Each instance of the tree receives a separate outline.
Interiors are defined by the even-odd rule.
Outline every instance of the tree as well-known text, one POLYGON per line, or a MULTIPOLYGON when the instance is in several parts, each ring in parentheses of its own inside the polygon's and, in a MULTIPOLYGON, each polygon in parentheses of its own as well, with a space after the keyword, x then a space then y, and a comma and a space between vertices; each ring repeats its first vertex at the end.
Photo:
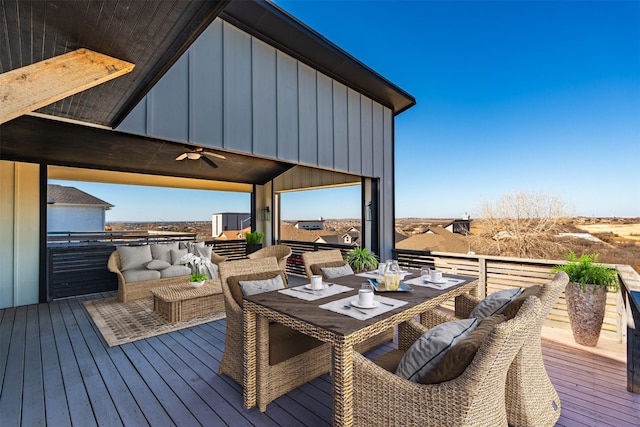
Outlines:
POLYGON ((544 258, 552 254, 563 252, 558 239, 558 233, 562 231, 563 221, 567 214, 566 203, 558 196, 539 192, 523 191, 513 194, 505 193, 499 200, 493 203, 486 201, 482 203, 478 214, 479 230, 473 238, 473 248, 479 253, 526 258, 544 258))

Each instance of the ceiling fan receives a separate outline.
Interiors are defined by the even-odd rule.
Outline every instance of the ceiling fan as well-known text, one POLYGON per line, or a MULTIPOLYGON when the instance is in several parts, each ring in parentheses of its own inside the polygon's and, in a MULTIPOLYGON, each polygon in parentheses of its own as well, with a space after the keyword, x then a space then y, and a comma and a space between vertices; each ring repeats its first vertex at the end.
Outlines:
POLYGON ((218 168, 218 165, 214 161, 206 156, 210 156, 218 158, 223 160, 227 158, 220 154, 214 153, 209 151, 205 151, 203 147, 186 147, 187 151, 186 151, 175 158, 178 161, 186 159, 191 160, 196 160, 201 159, 210 166, 214 168, 218 168))

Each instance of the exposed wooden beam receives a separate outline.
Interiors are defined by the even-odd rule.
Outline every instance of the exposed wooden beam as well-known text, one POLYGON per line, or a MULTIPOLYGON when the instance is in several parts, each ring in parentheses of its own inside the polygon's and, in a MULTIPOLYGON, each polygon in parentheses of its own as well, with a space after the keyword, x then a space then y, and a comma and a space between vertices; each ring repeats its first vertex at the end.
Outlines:
POLYGON ((85 49, 79 49, 74 51, 23 67, 0 74, 0 124, 60 100, 64 98, 128 73, 132 71, 135 65, 109 56, 85 49))

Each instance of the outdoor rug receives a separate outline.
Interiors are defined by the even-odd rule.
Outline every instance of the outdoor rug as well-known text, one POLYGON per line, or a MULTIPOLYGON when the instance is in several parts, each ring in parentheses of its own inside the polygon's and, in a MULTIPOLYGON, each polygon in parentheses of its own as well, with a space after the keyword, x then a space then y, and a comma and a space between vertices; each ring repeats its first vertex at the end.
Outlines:
POLYGON ((118 300, 116 295, 83 302, 84 306, 108 344, 111 347, 138 340, 225 318, 225 311, 219 312, 185 321, 169 324, 161 314, 153 311, 153 298, 151 297, 123 303, 118 300))

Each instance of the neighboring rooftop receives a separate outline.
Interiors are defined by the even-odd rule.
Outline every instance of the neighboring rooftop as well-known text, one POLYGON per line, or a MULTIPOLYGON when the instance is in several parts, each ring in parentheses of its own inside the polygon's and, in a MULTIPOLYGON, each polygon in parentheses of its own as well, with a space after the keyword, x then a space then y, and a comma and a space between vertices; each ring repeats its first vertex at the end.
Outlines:
POLYGON ((416 234, 396 243, 396 249, 419 250, 462 253, 468 253, 468 245, 464 237, 458 234, 453 233, 440 226, 430 227, 426 232, 420 234, 416 234))
POLYGON ((57 204, 90 205, 106 207, 108 209, 115 206, 103 200, 89 194, 74 187, 63 186, 52 184, 47 184, 47 204, 57 204))

